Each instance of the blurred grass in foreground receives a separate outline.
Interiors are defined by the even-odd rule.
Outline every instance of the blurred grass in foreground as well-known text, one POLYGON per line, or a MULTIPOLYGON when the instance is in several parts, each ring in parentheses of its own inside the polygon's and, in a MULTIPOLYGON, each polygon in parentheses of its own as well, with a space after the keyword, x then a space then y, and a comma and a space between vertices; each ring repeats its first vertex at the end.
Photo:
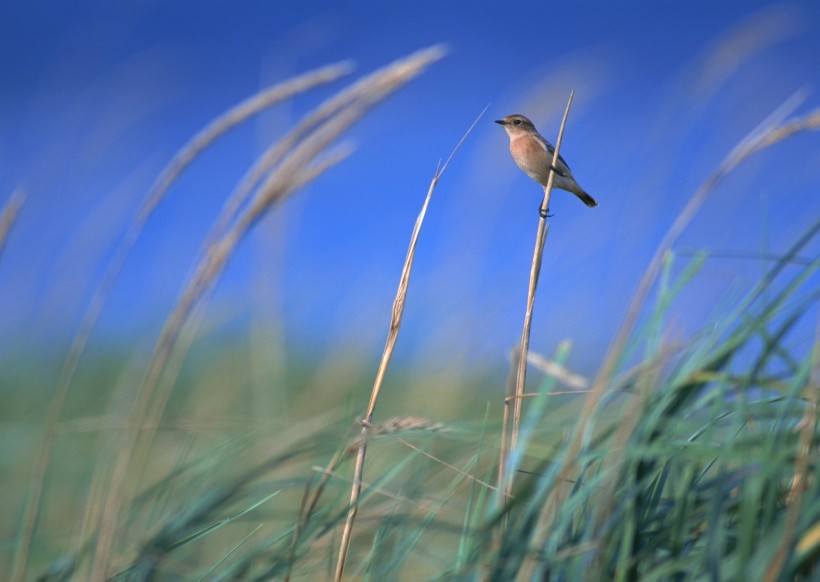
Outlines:
MULTIPOLYGON (((499 432, 500 398, 484 393, 494 403, 483 415, 477 398, 457 423, 410 416, 382 422, 374 431, 347 575, 354 579, 516 579, 667 579, 700 577, 762 579, 771 562, 783 554, 783 580, 815 576, 820 546, 820 498, 816 444, 818 342, 789 336, 789 332, 817 315, 818 289, 810 284, 820 258, 803 265, 795 260, 820 229, 816 224, 730 313, 721 314, 687 345, 668 345, 663 338, 665 317, 677 295, 708 258, 696 255, 680 270, 672 253, 666 257, 660 287, 642 325, 630 340, 631 352, 640 354, 638 365, 622 372, 595 415, 571 479, 559 479, 566 460, 567 440, 579 417, 584 394, 556 395, 556 381, 545 377, 526 406, 514 502, 502 508, 493 489, 499 432)), ((293 579, 331 578, 340 530, 346 512, 351 463, 343 464, 331 480, 295 544, 293 536, 305 487, 315 482, 328 459, 340 449, 351 453, 359 432, 348 428, 355 404, 318 414, 315 395, 289 389, 311 382, 308 364, 272 390, 287 402, 292 419, 277 416, 254 427, 248 398, 247 351, 219 346, 193 354, 182 373, 146 473, 132 477, 143 491, 124 512, 127 517, 114 545, 117 579, 280 579, 292 568, 293 579)), ((72 406, 73 421, 65 421, 46 488, 46 508, 32 561, 50 579, 62 579, 81 569, 93 550, 94 533, 78 548, 78 529, 100 446, 115 423, 100 386, 115 386, 129 362, 113 356, 90 365, 77 384, 96 387, 72 406)), ((481 380, 459 392, 421 377, 415 380, 445 408, 464 404, 467 391, 482 391, 481 380)), ((370 378, 367 368, 361 376, 333 389, 363 401, 370 378)), ((8 459, 12 447, 4 446, 4 463, 19 471, 15 499, 27 474, 25 459, 8 459)), ((30 410, 39 395, 19 393, 11 406, 30 410)), ((12 424, 21 430, 38 419, 38 413, 12 424)))

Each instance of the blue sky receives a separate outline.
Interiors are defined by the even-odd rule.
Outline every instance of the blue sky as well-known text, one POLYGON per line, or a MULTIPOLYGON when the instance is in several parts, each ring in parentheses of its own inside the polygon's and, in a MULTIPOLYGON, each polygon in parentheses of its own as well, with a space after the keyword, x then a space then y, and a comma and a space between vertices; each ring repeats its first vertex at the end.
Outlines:
MULTIPOLYGON (((556 191, 533 332, 533 348, 550 353, 562 338, 575 341, 574 366, 587 369, 600 359, 658 242, 698 185, 742 137, 798 90, 806 93, 798 114, 820 106, 820 7, 817 2, 708 1, 550 2, 192 2, 10 2, 0 9, 0 201, 22 187, 28 199, 0 260, 0 317, 4 346, 25 339, 64 348, 115 245, 158 172, 180 146, 218 114, 262 88, 321 65, 349 59, 357 65, 350 78, 299 97, 229 134, 189 169, 148 224, 104 312, 95 337, 96 342, 151 340, 172 306, 202 240, 221 203, 259 153, 319 101, 363 74, 420 48, 446 42, 450 55, 378 108, 349 133, 357 152, 262 222, 240 248, 210 302, 208 330, 276 323, 295 344, 380 351, 410 231, 434 170, 485 106, 488 110, 443 177, 434 196, 419 247, 399 355, 408 359, 499 362, 520 334, 540 191, 510 160, 504 131, 491 120, 522 112, 553 142, 569 91, 577 92, 562 150, 578 180, 601 204, 590 210, 569 194, 556 191)), ((781 252, 820 215, 820 134, 804 134, 749 161, 719 188, 681 240, 679 248, 741 253, 781 252)), ((670 333, 685 335, 737 297, 766 267, 759 260, 714 258, 684 296, 670 323, 670 333)))

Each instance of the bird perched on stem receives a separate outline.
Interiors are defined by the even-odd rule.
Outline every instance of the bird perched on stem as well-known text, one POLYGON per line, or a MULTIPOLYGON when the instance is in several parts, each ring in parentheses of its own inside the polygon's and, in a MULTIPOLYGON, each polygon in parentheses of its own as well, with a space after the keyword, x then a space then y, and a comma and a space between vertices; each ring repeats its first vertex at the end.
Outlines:
POLYGON ((510 152, 517 165, 531 178, 546 188, 551 168, 556 173, 553 182, 553 187, 573 193, 578 197, 589 207, 597 207, 597 202, 577 183, 563 157, 559 155, 557 161, 554 158, 555 149, 545 138, 540 135, 530 120, 523 115, 513 114, 495 122, 504 126, 510 140, 510 152))

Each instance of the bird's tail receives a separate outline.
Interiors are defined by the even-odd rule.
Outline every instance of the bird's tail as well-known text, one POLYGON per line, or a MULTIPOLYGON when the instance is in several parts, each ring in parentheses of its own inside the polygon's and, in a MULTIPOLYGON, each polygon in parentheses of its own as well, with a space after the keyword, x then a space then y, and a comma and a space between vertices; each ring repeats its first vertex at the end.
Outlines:
POLYGON ((579 189, 581 191, 573 192, 577 196, 584 202, 586 206, 591 207, 595 207, 598 205, 597 201, 584 191, 579 189))

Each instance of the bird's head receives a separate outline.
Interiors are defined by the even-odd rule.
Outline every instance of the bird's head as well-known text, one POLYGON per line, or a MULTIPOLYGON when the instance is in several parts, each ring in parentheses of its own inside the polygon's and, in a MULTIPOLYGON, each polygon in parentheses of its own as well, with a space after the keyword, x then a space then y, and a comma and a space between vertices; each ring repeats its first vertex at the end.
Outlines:
POLYGON ((513 114, 495 122, 503 126, 510 137, 517 135, 529 133, 537 133, 537 132, 532 122, 525 116, 518 114, 513 114))

